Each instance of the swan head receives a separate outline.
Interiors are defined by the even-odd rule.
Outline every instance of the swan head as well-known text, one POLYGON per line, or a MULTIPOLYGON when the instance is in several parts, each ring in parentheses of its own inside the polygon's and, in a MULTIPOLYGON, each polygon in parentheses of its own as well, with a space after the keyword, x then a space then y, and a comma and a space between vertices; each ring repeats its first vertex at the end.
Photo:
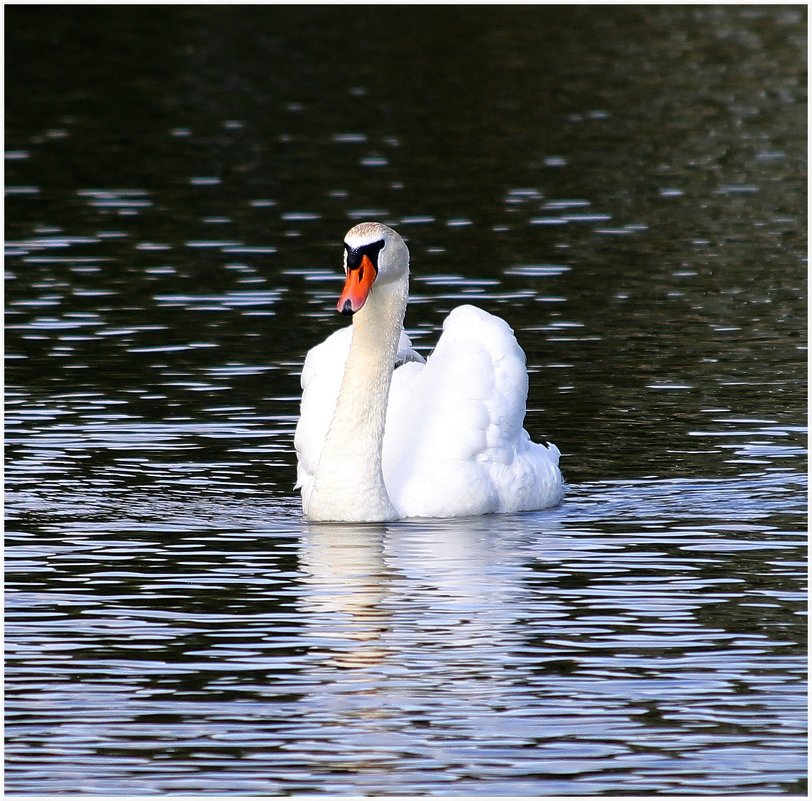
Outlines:
POLYGON ((353 227, 344 237, 344 267, 346 279, 343 290, 337 304, 337 311, 349 316, 362 309, 374 286, 382 286, 407 279, 408 275, 409 252, 405 243, 398 233, 388 226, 375 222, 364 222, 353 227))

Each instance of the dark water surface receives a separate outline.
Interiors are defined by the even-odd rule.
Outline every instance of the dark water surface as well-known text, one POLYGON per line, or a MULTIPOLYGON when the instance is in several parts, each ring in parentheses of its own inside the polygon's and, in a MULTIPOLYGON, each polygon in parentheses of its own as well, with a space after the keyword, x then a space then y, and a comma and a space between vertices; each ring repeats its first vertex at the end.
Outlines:
POLYGON ((802 793, 806 786, 806 13, 803 7, 644 8, 17 7, 6 12, 6 791, 13 793, 350 793, 501 794, 802 793), (542 513, 374 526, 310 526, 301 519, 292 446, 303 355, 345 321, 335 316, 343 232, 363 218, 391 223, 409 239, 413 278, 407 329, 418 348, 429 353, 449 309, 469 301, 507 318, 527 353, 531 379, 527 428, 559 445, 569 492, 562 507, 542 513))

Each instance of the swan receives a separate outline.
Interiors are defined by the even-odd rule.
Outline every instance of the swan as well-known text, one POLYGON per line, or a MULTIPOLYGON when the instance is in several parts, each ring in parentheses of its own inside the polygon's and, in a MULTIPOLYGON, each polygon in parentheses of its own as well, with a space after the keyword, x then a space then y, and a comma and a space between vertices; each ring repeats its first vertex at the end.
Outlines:
POLYGON ((413 517, 441 518, 536 510, 558 505, 563 496, 563 480, 558 466, 560 453, 555 445, 533 443, 523 427, 528 386, 525 356, 507 322, 472 305, 457 306, 445 319, 441 336, 427 361, 415 351, 402 328, 408 298, 409 250, 398 232, 376 221, 354 225, 344 240, 345 285, 337 303, 338 312, 352 317, 352 325, 339 330, 308 352, 301 373, 302 399, 294 440, 298 460, 296 488, 301 490, 304 516, 313 521, 348 522, 384 522, 413 517))

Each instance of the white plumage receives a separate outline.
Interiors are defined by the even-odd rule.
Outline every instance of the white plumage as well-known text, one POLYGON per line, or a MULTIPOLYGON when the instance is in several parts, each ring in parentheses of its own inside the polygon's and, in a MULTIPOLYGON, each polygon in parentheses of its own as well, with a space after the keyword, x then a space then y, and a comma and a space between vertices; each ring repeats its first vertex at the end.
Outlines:
POLYGON ((524 354, 507 322, 471 305, 457 307, 447 317, 435 349, 425 362, 413 349, 401 326, 407 292, 393 292, 386 311, 375 317, 375 304, 387 308, 387 297, 375 297, 378 290, 408 279, 408 258, 392 259, 386 248, 403 242, 393 230, 376 223, 357 226, 347 236, 348 245, 363 249, 365 242, 384 240, 375 280, 364 307, 354 315, 354 325, 337 331, 307 354, 302 374, 303 395, 295 439, 298 456, 298 480, 305 512, 311 518, 329 520, 372 520, 417 517, 449 517, 540 509, 558 504, 564 494, 557 447, 534 444, 523 427, 528 386, 524 354), (347 387, 380 353, 369 354, 370 348, 385 352, 386 327, 392 328, 390 353, 395 352, 375 372, 391 371, 391 383, 370 379, 369 398, 347 387), (348 420, 367 427, 383 426, 381 442, 358 431, 358 453, 348 420), (329 439, 343 441, 339 448, 325 448, 329 439), (383 481, 376 481, 376 449, 383 481), (380 338, 364 337, 364 325, 380 338), (402 294, 403 311, 392 314, 402 294), (343 415, 337 409, 342 405, 353 410, 343 415), (317 474, 322 484, 314 495, 317 474), (383 406, 376 418, 375 405, 383 406), (373 500, 364 495, 384 496, 373 500))

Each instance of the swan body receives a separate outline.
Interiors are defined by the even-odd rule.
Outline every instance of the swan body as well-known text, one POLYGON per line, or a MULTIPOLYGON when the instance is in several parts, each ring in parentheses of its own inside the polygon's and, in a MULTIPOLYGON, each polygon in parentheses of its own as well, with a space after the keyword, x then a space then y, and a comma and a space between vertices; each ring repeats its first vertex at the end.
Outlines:
POLYGON ((340 522, 372 522, 414 517, 450 517, 542 509, 558 504, 564 494, 557 447, 533 443, 523 427, 528 386, 524 354, 507 322, 469 304, 454 309, 444 321, 442 334, 427 361, 414 351, 402 327, 408 296, 408 250, 397 232, 379 223, 362 223, 347 233, 345 263, 347 282, 338 304, 339 311, 353 314, 353 325, 337 331, 307 353, 301 379, 303 395, 294 443, 298 454, 297 487, 301 489, 304 513, 309 519, 340 522))

